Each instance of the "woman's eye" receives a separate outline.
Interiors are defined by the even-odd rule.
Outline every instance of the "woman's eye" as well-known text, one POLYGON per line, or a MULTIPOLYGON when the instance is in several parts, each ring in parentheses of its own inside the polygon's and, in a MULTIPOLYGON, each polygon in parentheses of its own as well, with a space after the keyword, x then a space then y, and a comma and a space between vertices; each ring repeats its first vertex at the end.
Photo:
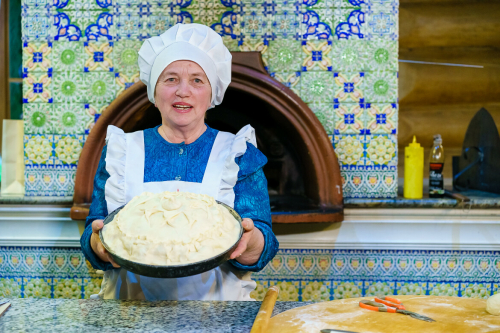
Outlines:
POLYGON ((199 83, 203 82, 199 79, 197 77, 194 81, 196 82, 194 83, 199 83))
POLYGON ((175 80, 174 78, 168 78, 167 81, 172 82, 176 81, 175 80))

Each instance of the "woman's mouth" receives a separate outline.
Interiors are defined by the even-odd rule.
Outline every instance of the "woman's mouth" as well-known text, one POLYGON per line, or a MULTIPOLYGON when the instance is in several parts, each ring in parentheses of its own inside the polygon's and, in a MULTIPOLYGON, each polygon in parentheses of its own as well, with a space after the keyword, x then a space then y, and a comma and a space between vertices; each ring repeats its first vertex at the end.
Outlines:
POLYGON ((173 107, 177 110, 175 111, 184 112, 188 111, 193 108, 191 105, 187 104, 173 104, 173 107))

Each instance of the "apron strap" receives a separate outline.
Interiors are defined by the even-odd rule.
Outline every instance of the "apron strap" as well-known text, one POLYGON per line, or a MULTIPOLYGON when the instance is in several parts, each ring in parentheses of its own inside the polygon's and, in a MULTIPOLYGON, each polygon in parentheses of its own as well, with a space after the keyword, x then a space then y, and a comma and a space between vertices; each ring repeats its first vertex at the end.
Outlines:
MULTIPOLYGON (((235 136, 231 133, 219 131, 214 142, 205 171, 201 186, 204 194, 208 194, 218 200, 219 191, 222 175, 225 169, 225 164, 228 156, 235 136)), ((225 203, 229 205, 229 203, 223 202, 225 203)))

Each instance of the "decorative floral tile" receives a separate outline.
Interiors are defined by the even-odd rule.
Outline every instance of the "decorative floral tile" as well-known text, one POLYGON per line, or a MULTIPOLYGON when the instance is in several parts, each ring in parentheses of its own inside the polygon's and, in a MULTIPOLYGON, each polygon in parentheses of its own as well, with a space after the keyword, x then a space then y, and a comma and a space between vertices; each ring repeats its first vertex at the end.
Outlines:
POLYGON ((53 61, 54 71, 62 72, 66 72, 70 71, 75 72, 82 72, 85 59, 85 53, 84 49, 83 42, 72 42, 58 41, 53 43, 53 48, 52 57, 53 61))
POLYGON ((76 168, 77 162, 80 156, 81 151, 83 147, 84 141, 83 135, 71 135, 54 135, 54 149, 56 158, 54 164, 57 165, 65 165, 72 166, 76 168))
POLYGON ((48 278, 23 278, 22 282, 23 284, 23 298, 52 298, 52 279, 48 278))
POLYGON ((136 13, 132 13, 118 12, 113 17, 113 24, 110 29, 111 35, 116 36, 116 40, 130 39, 133 40, 144 40, 143 32, 148 22, 147 17, 141 17, 136 13))
POLYGON ((364 112, 365 114, 364 104, 350 103, 343 103, 339 104, 334 104, 333 108, 334 112, 334 130, 335 134, 362 134, 365 127, 364 112))
POLYGON ((23 73, 23 103, 52 103, 53 99, 52 76, 51 72, 34 72, 30 73, 23 73))
POLYGON ((398 72, 381 71, 376 72, 370 72, 365 74, 366 78, 365 91, 365 102, 373 103, 377 102, 388 103, 396 103, 398 100, 398 72))
POLYGON ((261 52, 263 62, 266 67, 268 66, 268 49, 269 43, 263 38, 254 38, 244 37, 246 38, 239 39, 238 43, 239 45, 239 51, 246 52, 256 51, 261 52))
POLYGON ((45 10, 33 10, 26 14, 27 15, 22 15, 21 22, 22 26, 23 42, 39 41, 42 42, 50 42, 54 38, 55 34, 55 30, 53 24, 52 25, 54 19, 51 13, 49 13, 45 10))
POLYGON ((316 10, 310 10, 302 11, 302 21, 300 27, 300 33, 303 40, 333 40, 335 23, 335 18, 331 10, 322 9, 316 10))
POLYGON ((459 289, 460 289, 459 283, 452 283, 454 282, 449 283, 445 282, 441 283, 435 282, 429 282, 428 285, 428 294, 432 296, 448 296, 457 297, 459 293, 459 289))
POLYGON ((90 120, 87 122, 85 130, 85 134, 88 135, 101 115, 106 109, 109 105, 110 104, 85 104, 85 111, 90 120))
POLYGON ((395 283, 390 281, 387 282, 383 281, 365 281, 364 284, 364 291, 365 289, 364 295, 367 296, 387 296, 394 295, 395 293, 395 283))
POLYGON ((91 116, 86 113, 85 108, 85 104, 81 103, 55 103, 54 108, 53 117, 55 134, 84 134, 88 124, 94 120, 91 116))
POLYGON ((490 295, 491 297, 491 283, 470 283, 464 282, 466 283, 460 283, 460 296, 463 297, 468 298, 472 298, 487 299, 490 295))
POLYGON ((173 17, 163 10, 161 9, 159 10, 153 10, 151 14, 149 15, 147 20, 145 24, 146 31, 149 37, 158 36, 164 32, 177 23, 175 17, 173 17))
MULTIPOLYGON (((280 300, 321 301, 366 296, 391 295, 418 295, 455 296, 484 298, 498 291, 500 273, 480 273, 469 279, 461 278, 458 272, 437 276, 435 272, 441 272, 443 266, 449 267, 449 259, 455 259, 459 262, 469 259, 473 267, 480 267, 482 262, 498 258, 499 253, 482 251, 382 250, 309 250, 285 249, 279 251, 277 255, 263 270, 252 275, 258 286, 251 294, 252 299, 262 300, 268 287, 278 285, 282 295, 280 300)), ((80 248, 62 248, 0 247, 0 297, 34 297, 87 298, 99 292, 102 281, 102 275, 97 274, 85 260, 80 248)))
POLYGON ((397 134, 398 118, 398 105, 395 103, 366 103, 365 106, 365 122, 366 134, 397 134))
POLYGON ((367 42, 363 40, 347 40, 341 39, 333 42, 333 49, 332 54, 336 55, 332 57, 332 67, 333 71, 342 73, 353 72, 362 72, 365 66, 364 64, 367 60, 367 42))
POLYGON ((333 293, 333 299, 337 300, 338 299, 344 299, 362 297, 363 295, 363 281, 333 281, 332 291, 333 293))
POLYGON ((363 103, 365 100, 366 80, 365 73, 362 72, 358 73, 339 73, 335 72, 337 73, 333 73, 335 85, 334 89, 335 89, 333 101, 336 103, 363 103))
POLYGON ((379 135, 366 135, 365 139, 366 145, 366 166, 373 166, 375 169, 382 168, 382 166, 397 166, 397 139, 395 135, 389 135, 381 134, 379 135))
POLYGON ((332 63, 330 51, 332 50, 332 41, 320 40, 322 41, 302 41, 302 50, 305 55, 305 57, 302 63, 302 71, 310 71, 315 70, 328 71, 332 71, 332 63))
POLYGON ((89 299, 91 295, 95 295, 99 293, 101 288, 102 280, 102 278, 85 278, 83 279, 84 297, 85 299, 89 299))
POLYGON ((27 12, 46 11, 50 11, 52 6, 52 1, 46 0, 22 0, 21 3, 23 12, 27 12))
POLYGON ((300 94, 300 84, 301 72, 277 72, 275 73, 270 73, 270 76, 282 83, 289 88, 292 89, 293 92, 298 95, 300 94))
POLYGON ((333 134, 335 126, 335 116, 334 109, 330 103, 310 103, 309 106, 323 126, 327 134, 333 134))
POLYGON ((300 71, 302 66, 301 59, 297 56, 301 50, 301 42, 294 40, 277 40, 273 41, 269 41, 269 45, 265 53, 263 53, 263 57, 265 58, 268 65, 268 70, 271 72, 289 72, 300 71))
POLYGON ((122 40, 120 41, 114 42, 114 71, 119 73, 123 73, 127 75, 139 73, 138 60, 138 52, 142 44, 142 41, 126 40, 122 40))
POLYGON ((492 295, 499 293, 500 293, 500 283, 493 283, 492 288, 492 295))
POLYGON ((47 103, 29 103, 27 104, 23 104, 24 132, 26 134, 53 134, 54 129, 53 116, 53 104, 47 103))
MULTIPOLYGON (((69 11, 91 11, 107 9, 111 9, 112 5, 112 0, 87 0, 73 1, 57 0, 53 1, 55 7, 60 10, 69 11)), ((38 0, 30 0, 33 1, 40 1, 38 0)), ((42 1, 48 1, 44 0, 42 1)))
POLYGON ((48 134, 44 135, 24 135, 24 145, 25 165, 54 165, 54 149, 53 142, 54 138, 53 135, 48 134))
POLYGON ((30 42, 24 43, 23 48, 23 60, 22 58, 23 66, 23 73, 34 72, 34 71, 43 72, 52 72, 52 43, 42 41, 40 42, 30 42))
POLYGON ((300 288, 301 286, 301 301, 308 301, 319 302, 330 301, 332 298, 331 294, 332 288, 332 281, 301 281, 300 288))
POLYGON ((342 169, 356 169, 365 165, 365 139, 364 135, 334 135, 334 140, 333 144, 337 157, 342 169))
MULTIPOLYGON (((26 196, 72 196, 74 189, 74 181, 76 169, 69 166, 63 166, 51 167, 41 166, 42 167, 28 165, 25 169, 25 188, 26 196)), ((57 265, 41 257, 40 259, 41 263, 45 268, 50 270, 53 265, 57 265)))
POLYGON ((399 35, 398 34, 399 29, 398 24, 398 12, 397 7, 389 5, 376 5, 372 6, 369 6, 366 11, 366 24, 363 24, 361 30, 364 37, 369 40, 397 40, 399 35))
POLYGON ((379 71, 383 70, 392 71, 398 71, 398 42, 390 40, 376 40, 366 42, 363 50, 366 55, 366 57, 360 65, 363 66, 363 69, 369 71, 379 71))
MULTIPOLYGON (((366 0, 333 0, 335 8, 348 8, 359 7, 363 4, 367 2, 366 0)), ((384 1, 386 0, 381 0, 384 1)))
POLYGON ((84 73, 71 71, 72 72, 55 72, 54 75, 53 89, 54 93, 54 103, 82 103, 87 98, 86 95, 85 86, 83 78, 84 73))
POLYGON ((72 299, 82 299, 82 290, 83 282, 81 278, 55 278, 53 281, 53 298, 72 299))
POLYGON ((257 301, 263 301, 264 298, 267 291, 269 287, 269 282, 267 281, 258 281, 257 279, 256 283, 257 285, 255 290, 250 293, 250 297, 257 301))
POLYGON ((297 11, 286 9, 278 9, 273 15, 269 15, 270 21, 270 32, 274 39, 293 39, 298 40, 302 39, 300 34, 301 28, 301 15, 297 11))
POLYGON ((364 30, 364 26, 366 25, 366 14, 365 10, 358 7, 353 7, 349 8, 336 8, 334 11, 334 22, 335 26, 332 31, 334 39, 341 40, 358 40, 366 38, 364 30))
POLYGON ((117 86, 118 84, 119 89, 116 94, 117 97, 127 89, 130 87, 134 84, 140 81, 140 73, 130 74, 132 75, 128 76, 123 73, 116 73, 115 75, 115 79, 117 86))
POLYGON ((270 18, 263 15, 257 12, 251 11, 253 12, 246 12, 241 15, 241 19, 238 23, 240 30, 240 36, 254 39, 263 38, 269 33, 271 24, 270 18))
POLYGON ((334 89, 334 78, 331 72, 301 72, 301 77, 300 96, 304 102, 309 103, 330 103, 333 101, 334 89))
MULTIPOLYGON (((372 0, 277 0, 259 1, 245 0, 235 3, 227 3, 216 0, 181 0, 173 4, 167 1, 139 2, 132 0, 85 0, 77 2, 38 0, 23 0, 23 70, 25 74, 23 88, 28 134, 88 134, 104 109, 110 102, 138 80, 137 52, 145 38, 160 34, 178 22, 187 23, 196 22, 212 26, 220 34, 231 51, 258 51, 262 53, 264 65, 270 76, 289 87, 314 109, 328 134, 397 134, 397 27, 398 1, 372 0), (61 103, 80 105, 64 111, 74 115, 63 118, 61 103), (359 116, 351 107, 365 105, 365 112, 359 116), (42 108, 47 108, 45 123, 41 116, 31 117, 35 112, 43 112, 42 108), (46 116, 57 111, 57 124, 46 116), (313 76, 328 71, 334 72, 337 76, 313 76), (336 116, 330 107, 335 103, 339 106, 336 116), (354 124, 350 121, 349 114, 356 114, 354 124), (32 103, 40 103, 42 107, 27 107, 32 103), (351 109, 341 111, 348 105, 351 109), (360 120, 363 128, 358 129, 360 120)), ((369 180, 375 165, 360 178, 365 190, 357 187, 352 178, 344 184, 356 194, 373 195, 369 180)), ((32 179, 52 179, 49 185, 40 180, 40 194, 61 191, 52 180, 58 176, 45 170, 43 174, 30 173, 32 179)), ((349 172, 365 169, 365 165, 349 165, 349 172)), ((30 186, 30 195, 36 194, 30 186)), ((389 196, 394 194, 391 186, 389 196)))
POLYGON ((115 83, 114 77, 114 73, 93 72, 83 73, 86 90, 85 92, 86 98, 85 102, 94 103, 108 103, 112 102, 116 95, 117 87, 115 83))
POLYGON ((85 42, 84 47, 87 58, 84 64, 84 71, 89 72, 98 71, 113 72, 113 42, 85 42))
POLYGON ((269 287, 271 287, 275 285, 279 287, 278 301, 299 301, 299 297, 300 283, 299 281, 269 281, 269 287))
POLYGON ((222 37, 224 45, 227 47, 230 52, 235 52, 240 51, 238 43, 238 39, 230 36, 224 36, 222 37))
POLYGON ((189 7, 189 12, 192 14, 194 23, 199 23, 205 25, 210 26, 218 22, 222 19, 222 15, 226 12, 232 9, 227 7, 219 0, 194 0, 189 7))
POLYGON ((0 280, 0 297, 9 298, 21 298, 22 296, 22 279, 18 277, 17 278, 1 277, 0 280))
POLYGON ((396 289, 395 294, 398 295, 426 295, 427 293, 427 282, 396 282, 396 289))

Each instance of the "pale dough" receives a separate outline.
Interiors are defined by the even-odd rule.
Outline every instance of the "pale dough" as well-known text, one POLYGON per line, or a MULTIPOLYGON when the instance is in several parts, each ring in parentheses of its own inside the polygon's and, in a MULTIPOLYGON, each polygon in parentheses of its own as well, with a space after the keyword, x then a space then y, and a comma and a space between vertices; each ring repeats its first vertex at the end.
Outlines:
POLYGON ((500 293, 498 293, 488 298, 486 306, 486 311, 491 314, 494 315, 500 315, 500 293))
POLYGON ((186 192, 166 192, 157 194, 145 192, 135 197, 114 217, 113 221, 106 225, 103 230, 103 239, 112 252, 121 257, 136 262, 154 265, 178 265, 201 261, 210 258, 227 250, 238 240, 241 227, 239 223, 229 212, 226 208, 216 202, 211 196, 186 192))

